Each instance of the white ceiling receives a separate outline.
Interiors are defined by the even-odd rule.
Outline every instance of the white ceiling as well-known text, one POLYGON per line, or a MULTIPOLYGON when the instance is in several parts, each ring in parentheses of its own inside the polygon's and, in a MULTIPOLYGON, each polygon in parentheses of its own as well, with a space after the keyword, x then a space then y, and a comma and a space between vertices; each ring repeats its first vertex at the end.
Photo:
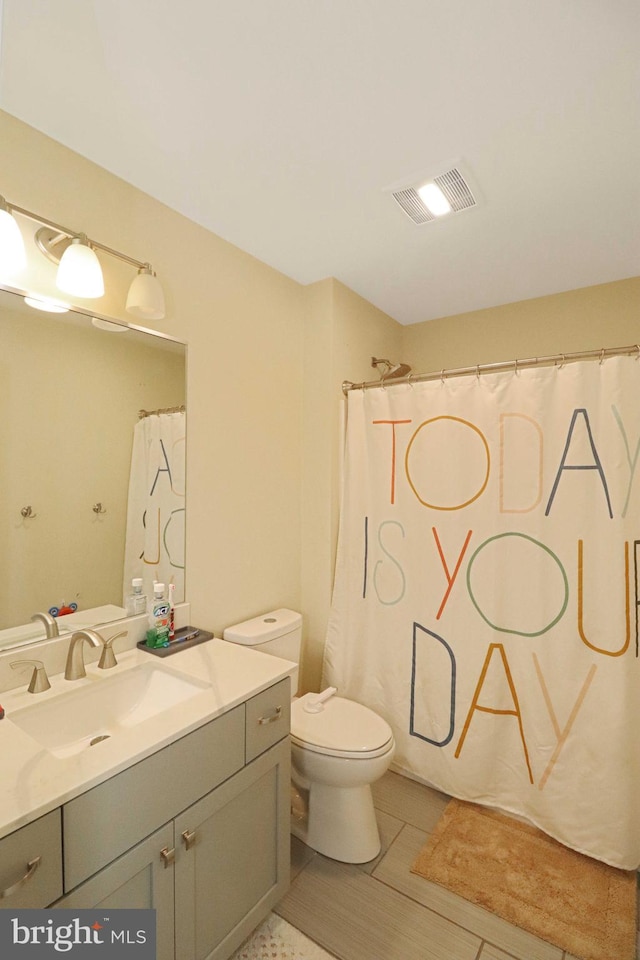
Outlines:
POLYGON ((0 107, 23 120, 305 285, 332 275, 405 324, 640 274, 640 4, 635 0, 179 0, 0 0, 3 13, 0 70, 0 107), (411 223, 385 189, 414 175, 430 174, 456 159, 463 163, 480 197, 476 209, 421 226, 411 223))

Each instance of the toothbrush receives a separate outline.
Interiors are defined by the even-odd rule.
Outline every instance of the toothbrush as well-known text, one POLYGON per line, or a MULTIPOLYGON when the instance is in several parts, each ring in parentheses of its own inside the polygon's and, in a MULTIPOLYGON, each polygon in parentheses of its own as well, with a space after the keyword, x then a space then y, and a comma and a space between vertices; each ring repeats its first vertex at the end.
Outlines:
POLYGON ((175 637, 175 609, 174 598, 175 584, 171 582, 168 587, 168 596, 170 608, 169 615, 169 642, 175 637))

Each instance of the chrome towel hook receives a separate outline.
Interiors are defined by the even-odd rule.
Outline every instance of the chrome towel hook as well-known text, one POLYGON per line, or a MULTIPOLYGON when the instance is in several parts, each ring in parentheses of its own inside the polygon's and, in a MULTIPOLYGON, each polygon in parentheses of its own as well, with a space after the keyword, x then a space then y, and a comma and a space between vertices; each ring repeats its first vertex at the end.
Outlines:
POLYGON ((93 505, 92 509, 97 515, 101 515, 106 514, 107 510, 103 508, 102 502, 98 502, 93 505))
POLYGON ((34 519, 38 514, 34 513, 31 505, 26 505, 28 506, 23 507, 20 512, 22 517, 26 519, 34 519))

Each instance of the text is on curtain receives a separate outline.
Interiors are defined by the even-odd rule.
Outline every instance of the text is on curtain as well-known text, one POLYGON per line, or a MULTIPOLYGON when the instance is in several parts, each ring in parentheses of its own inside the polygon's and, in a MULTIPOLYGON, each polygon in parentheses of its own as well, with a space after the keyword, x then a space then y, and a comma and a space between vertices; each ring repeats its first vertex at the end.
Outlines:
POLYGON ((390 721, 397 741, 396 767, 452 795, 522 815, 570 847, 619 867, 635 870, 640 862, 640 698, 638 694, 638 559, 640 555, 640 364, 635 358, 619 358, 391 386, 349 392, 342 510, 335 587, 325 654, 325 679, 345 695, 368 705, 390 721))

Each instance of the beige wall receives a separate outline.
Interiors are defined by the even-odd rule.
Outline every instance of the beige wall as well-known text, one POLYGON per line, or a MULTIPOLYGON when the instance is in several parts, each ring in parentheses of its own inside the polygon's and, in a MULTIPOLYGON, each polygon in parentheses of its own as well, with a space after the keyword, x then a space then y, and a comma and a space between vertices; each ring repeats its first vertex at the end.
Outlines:
POLYGON ((413 366, 415 372, 430 372, 449 368, 574 352, 635 344, 640 338, 640 277, 605 284, 439 319, 403 328, 403 355, 413 366))
POLYGON ((341 456, 341 440, 345 401, 341 387, 344 380, 358 382, 375 378, 376 373, 371 366, 371 356, 398 358, 402 329, 400 325, 336 280, 329 279, 308 287, 304 342, 303 492, 302 515, 302 607, 305 618, 305 645, 301 680, 303 689, 319 689, 324 641, 331 598, 339 513, 339 480, 341 456))

